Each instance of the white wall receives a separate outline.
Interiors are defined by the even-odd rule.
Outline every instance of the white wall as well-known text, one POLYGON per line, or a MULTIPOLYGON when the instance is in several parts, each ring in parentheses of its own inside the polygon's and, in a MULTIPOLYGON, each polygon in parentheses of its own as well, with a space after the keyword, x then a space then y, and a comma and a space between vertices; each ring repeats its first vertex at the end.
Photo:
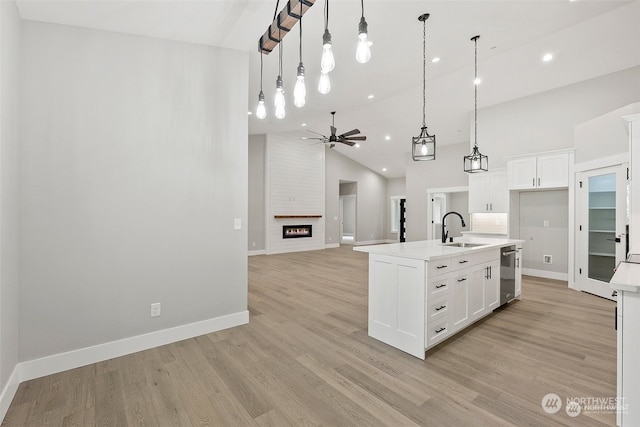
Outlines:
POLYGON ((247 80, 248 58, 246 53, 172 41, 24 21, 19 168, 20 201, 20 357, 22 361, 247 311, 247 231, 234 229, 234 217, 247 223, 247 80), (162 302, 162 317, 149 318, 150 303, 162 302))
POLYGON ((18 254, 19 242, 18 229, 19 225, 18 216, 18 143, 19 67, 19 49, 21 41, 21 22, 14 1, 1 1, 0 6, 0 144, 0 420, 3 418, 17 385, 17 379, 12 377, 19 360, 19 295, 18 254))
POLYGON ((289 135, 279 135, 271 134, 267 135, 265 168, 266 184, 266 253, 270 254, 320 249, 324 249, 324 229, 325 219, 324 215, 325 155, 323 144, 309 144, 289 135), (312 225, 312 238, 283 239, 282 234, 282 225, 312 225), (274 215, 320 215, 320 218, 284 219, 275 219, 274 215))
POLYGON ((468 187, 468 176, 463 170, 463 157, 469 153, 469 147, 467 143, 437 146, 437 157, 435 161, 416 162, 410 161, 407 166, 406 184, 407 206, 407 241, 427 240, 428 236, 428 229, 430 225, 427 203, 427 190, 432 189, 454 187, 468 187))
POLYGON ((266 135, 249 135, 248 158, 248 221, 247 225, 248 233, 248 251, 265 251, 265 159, 266 135))
POLYGON ((489 156, 489 168, 506 167, 504 157, 574 147, 574 129, 577 125, 614 110, 640 100, 640 66, 618 72, 496 105, 478 111, 478 142, 481 152, 489 156))
POLYGON ((358 241, 354 243, 386 241, 387 228, 386 223, 388 215, 386 197, 386 179, 380 175, 335 151, 327 148, 326 153, 326 182, 325 186, 326 226, 325 242, 327 245, 338 244, 340 240, 339 217, 339 201, 340 181, 357 182, 356 235, 358 241))
POLYGON ((449 237, 459 237, 463 231, 469 231, 471 224, 471 218, 468 212, 469 210, 469 194, 466 190, 461 192, 453 192, 448 194, 447 211, 452 211, 460 213, 463 217, 466 225, 463 227, 460 220, 454 215, 448 215, 446 222, 446 226, 449 233, 449 237))

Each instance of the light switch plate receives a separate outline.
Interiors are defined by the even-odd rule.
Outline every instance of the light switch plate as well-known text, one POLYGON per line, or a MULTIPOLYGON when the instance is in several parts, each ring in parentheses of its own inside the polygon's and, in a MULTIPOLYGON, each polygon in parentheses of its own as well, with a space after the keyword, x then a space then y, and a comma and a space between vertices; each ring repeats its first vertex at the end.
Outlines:
POLYGON ((241 229, 241 219, 239 218, 235 218, 234 221, 234 229, 239 230, 241 229))

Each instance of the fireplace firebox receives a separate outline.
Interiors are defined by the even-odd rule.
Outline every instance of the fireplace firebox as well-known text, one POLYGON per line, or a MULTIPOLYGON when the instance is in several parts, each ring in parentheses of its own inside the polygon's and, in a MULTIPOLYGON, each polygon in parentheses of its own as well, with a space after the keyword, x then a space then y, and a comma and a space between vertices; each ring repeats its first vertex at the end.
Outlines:
POLYGON ((312 237, 312 225, 283 225, 282 231, 282 235, 283 239, 312 237))

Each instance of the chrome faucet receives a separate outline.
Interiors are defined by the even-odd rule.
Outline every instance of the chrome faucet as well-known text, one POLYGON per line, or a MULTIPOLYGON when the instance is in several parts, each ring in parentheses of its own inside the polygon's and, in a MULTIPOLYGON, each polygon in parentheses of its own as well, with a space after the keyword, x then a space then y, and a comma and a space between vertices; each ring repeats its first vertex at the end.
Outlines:
POLYGON ((457 212, 453 211, 452 211, 445 214, 442 219, 442 243, 446 243, 446 242, 448 235, 448 231, 446 231, 446 226, 445 219, 446 219, 448 215, 453 214, 457 215, 460 219, 461 220, 462 228, 466 226, 465 222, 461 214, 457 212))

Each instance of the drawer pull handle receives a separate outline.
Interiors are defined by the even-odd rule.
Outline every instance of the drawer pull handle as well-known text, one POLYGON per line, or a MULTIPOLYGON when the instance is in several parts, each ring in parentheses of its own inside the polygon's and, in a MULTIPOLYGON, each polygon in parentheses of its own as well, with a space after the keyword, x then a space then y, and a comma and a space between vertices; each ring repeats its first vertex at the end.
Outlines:
POLYGON ((446 329, 447 328, 443 327, 439 329, 436 329, 435 332, 437 334, 442 332, 446 330, 446 329))
POLYGON ((441 285, 436 285, 435 288, 438 289, 448 286, 445 284, 439 284, 441 285))
POLYGON ((434 309, 437 311, 439 311, 446 308, 446 305, 443 305, 434 309))
POLYGON ((457 280, 458 282, 462 282, 467 280, 467 278, 462 278, 457 280))
POLYGON ((468 260, 463 260, 458 262, 460 263, 458 264, 463 264, 468 262, 468 260))
POLYGON ((446 268, 448 266, 446 265, 439 265, 441 266, 436 266, 437 270, 438 269, 446 268))

